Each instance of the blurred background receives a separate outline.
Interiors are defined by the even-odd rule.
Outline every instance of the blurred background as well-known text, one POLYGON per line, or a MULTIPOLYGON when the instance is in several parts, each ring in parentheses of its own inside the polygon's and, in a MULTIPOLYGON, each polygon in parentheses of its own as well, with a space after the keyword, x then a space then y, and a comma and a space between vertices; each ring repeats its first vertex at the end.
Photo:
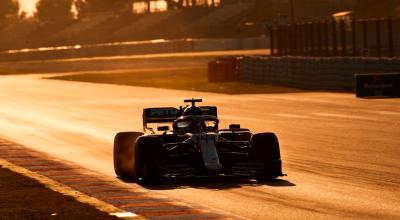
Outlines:
POLYGON ((400 1, 396 0, 253 0, 111 0, 0 0, 0 50, 3 51, 19 49, 64 46, 75 46, 96 44, 103 43, 140 41, 161 39, 165 40, 188 39, 221 38, 268 38, 267 28, 273 24, 299 23, 304 22, 332 20, 333 15, 350 17, 354 19, 364 19, 394 17, 400 16, 400 1), (336 14, 340 12, 344 14, 336 14))

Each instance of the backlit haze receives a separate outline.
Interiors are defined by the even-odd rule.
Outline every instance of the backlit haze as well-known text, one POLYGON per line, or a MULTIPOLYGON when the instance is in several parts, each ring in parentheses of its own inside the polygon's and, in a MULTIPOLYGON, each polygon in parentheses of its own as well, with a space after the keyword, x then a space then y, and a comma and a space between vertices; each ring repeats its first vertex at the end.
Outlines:
POLYGON ((21 8, 20 10, 26 12, 28 16, 31 16, 35 10, 35 5, 38 0, 19 0, 21 8))
MULTIPOLYGON (((20 12, 22 12, 22 11, 27 13, 27 16, 32 16, 36 9, 35 7, 38 0, 18 0, 20 3, 21 9, 20 7, 20 12)), ((163 1, 153 1, 151 2, 153 10, 151 11, 163 11, 167 9, 167 6, 165 2, 163 1)), ((133 10, 139 13, 143 12, 145 10, 144 8, 146 7, 143 2, 135 2, 133 6, 133 10)), ((220 1, 216 0, 215 2, 219 2, 220 1)), ((208 2, 211 2, 211 0, 208 0, 208 2)), ((73 8, 72 11, 73 12, 74 12, 73 8)))

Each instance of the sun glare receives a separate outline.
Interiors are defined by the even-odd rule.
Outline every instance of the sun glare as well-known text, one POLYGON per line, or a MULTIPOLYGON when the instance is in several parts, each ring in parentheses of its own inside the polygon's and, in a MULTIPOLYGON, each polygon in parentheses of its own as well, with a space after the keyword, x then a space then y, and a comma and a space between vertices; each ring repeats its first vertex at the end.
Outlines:
POLYGON ((36 3, 38 0, 19 0, 20 5, 20 7, 21 5, 20 12, 23 12, 27 13, 27 16, 32 16, 35 11, 35 7, 36 3))
MULTIPOLYGON (((29 16, 32 16, 36 10, 35 7, 38 0, 18 0, 20 3, 21 8, 19 13, 24 12, 29 16)), ((167 5, 165 1, 163 0, 154 0, 156 1, 151 1, 150 10, 152 12, 162 11, 166 11, 167 9, 167 5)), ((133 12, 138 13, 142 13, 148 11, 148 5, 144 1, 142 2, 134 2, 133 5, 133 12)), ((200 0, 199 3, 211 5, 212 1, 213 0, 200 0)), ((73 7, 72 9, 72 13, 73 11, 74 16, 76 16, 76 9, 75 11, 73 7)), ((220 3, 220 0, 214 0, 215 3, 218 4, 220 3)))

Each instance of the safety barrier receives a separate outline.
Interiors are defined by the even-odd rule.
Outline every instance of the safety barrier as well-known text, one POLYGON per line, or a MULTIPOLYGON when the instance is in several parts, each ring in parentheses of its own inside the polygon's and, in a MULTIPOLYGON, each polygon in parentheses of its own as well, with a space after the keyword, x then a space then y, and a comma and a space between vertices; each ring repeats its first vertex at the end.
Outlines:
POLYGON ((159 53, 190 52, 229 50, 256 49, 265 49, 269 47, 268 42, 265 38, 242 38, 238 39, 234 38, 222 38, 220 39, 189 39, 173 40, 169 41, 165 40, 155 41, 119 42, 101 44, 69 46, 54 48, 40 48, 24 50, 17 50, 12 52, 6 51, 0 51, 0 61, 11 61, 34 60, 65 59, 71 58, 94 57, 117 56, 135 55, 159 53))
POLYGON ((212 61, 208 63, 208 82, 226 82, 239 81, 240 79, 240 73, 241 65, 243 57, 222 57, 215 60, 217 61, 212 61))
POLYGON ((400 72, 400 58, 345 57, 318 58, 308 57, 293 57, 289 56, 285 57, 255 56, 245 56, 242 61, 240 72, 241 80, 253 83, 264 83, 308 89, 353 91, 355 86, 354 74, 381 73, 400 72))

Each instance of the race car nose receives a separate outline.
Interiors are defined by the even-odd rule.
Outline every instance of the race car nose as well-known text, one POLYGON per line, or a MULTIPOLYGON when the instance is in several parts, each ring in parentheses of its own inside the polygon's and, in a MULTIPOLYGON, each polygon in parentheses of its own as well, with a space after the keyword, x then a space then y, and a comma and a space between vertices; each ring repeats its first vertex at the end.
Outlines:
POLYGON ((202 157, 204 164, 205 168, 210 171, 217 172, 221 170, 222 166, 219 160, 218 154, 216 148, 217 134, 213 133, 202 133, 198 134, 193 134, 192 137, 193 142, 194 142, 200 146, 202 157))

